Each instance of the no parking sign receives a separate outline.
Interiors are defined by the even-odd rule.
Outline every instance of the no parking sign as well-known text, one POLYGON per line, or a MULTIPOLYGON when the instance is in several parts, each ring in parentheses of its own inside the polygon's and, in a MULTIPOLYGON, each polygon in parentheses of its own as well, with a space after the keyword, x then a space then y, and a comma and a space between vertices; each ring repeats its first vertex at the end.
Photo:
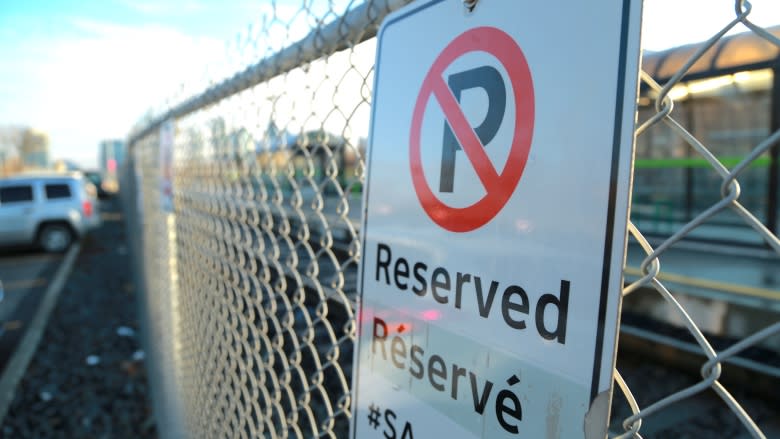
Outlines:
POLYGON ((610 402, 626 232, 639 56, 640 1, 568 2, 564 8, 541 2, 482 0, 469 12, 460 0, 416 2, 386 19, 379 35, 368 166, 359 289, 358 342, 353 383, 353 438, 492 437, 605 437, 610 402))
POLYGON ((424 80, 414 108, 410 140, 410 158, 411 172, 416 192, 422 206, 434 222, 449 231, 469 231, 484 225, 500 211, 511 196, 521 176, 527 160, 532 139, 534 109, 532 77, 522 51, 510 36, 495 27, 480 27, 466 31, 454 39, 435 60, 424 80), (487 192, 483 197, 468 207, 454 208, 440 201, 431 189, 426 179, 421 162, 420 134, 426 105, 433 95, 444 112, 446 121, 442 144, 442 175, 439 191, 452 192, 455 152, 461 146, 487 192), (467 53, 480 51, 493 55, 506 70, 515 100, 514 116, 511 121, 515 126, 508 157, 502 173, 496 170, 483 148, 495 137, 506 111, 506 97, 507 87, 500 73, 494 67, 482 65, 450 75, 448 83, 444 81, 444 71, 454 61, 467 53), (487 93, 488 107, 485 118, 476 128, 472 129, 455 95, 472 88, 480 88, 487 93))

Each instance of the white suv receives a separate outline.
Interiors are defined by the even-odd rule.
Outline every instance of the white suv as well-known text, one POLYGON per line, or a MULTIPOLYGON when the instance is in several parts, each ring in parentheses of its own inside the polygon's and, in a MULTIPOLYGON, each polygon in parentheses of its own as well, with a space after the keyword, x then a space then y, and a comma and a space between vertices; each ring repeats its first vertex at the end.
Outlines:
POLYGON ((101 224, 95 189, 80 173, 73 174, 23 175, 0 179, 0 246, 7 246, 36 244, 45 250, 51 252, 61 252, 67 249, 74 240, 80 238, 101 224))

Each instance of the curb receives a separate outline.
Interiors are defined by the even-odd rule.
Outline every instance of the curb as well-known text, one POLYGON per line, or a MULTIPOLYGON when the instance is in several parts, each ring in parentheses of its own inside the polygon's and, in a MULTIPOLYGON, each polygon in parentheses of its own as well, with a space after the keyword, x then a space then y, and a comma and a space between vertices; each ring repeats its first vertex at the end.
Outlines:
POLYGON ((18 348, 12 356, 6 366, 5 371, 0 378, 0 426, 13 400, 17 386, 21 380, 39 344, 49 319, 50 315, 56 304, 60 294, 72 269, 80 249, 80 243, 75 243, 68 251, 61 265, 52 279, 51 283, 45 292, 40 304, 31 321, 29 328, 19 341, 18 348))

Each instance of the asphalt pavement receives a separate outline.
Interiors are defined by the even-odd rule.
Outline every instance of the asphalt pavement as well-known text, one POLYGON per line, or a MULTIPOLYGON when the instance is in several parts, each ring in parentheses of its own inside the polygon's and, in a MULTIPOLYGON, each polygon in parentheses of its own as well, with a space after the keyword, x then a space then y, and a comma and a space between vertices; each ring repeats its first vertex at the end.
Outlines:
POLYGON ((63 262, 63 254, 47 254, 39 252, 34 249, 15 248, 0 250, 0 280, 3 284, 5 294, 0 306, 0 374, 2 373, 9 359, 15 350, 22 336, 28 327, 37 309, 44 294, 57 270, 63 262))

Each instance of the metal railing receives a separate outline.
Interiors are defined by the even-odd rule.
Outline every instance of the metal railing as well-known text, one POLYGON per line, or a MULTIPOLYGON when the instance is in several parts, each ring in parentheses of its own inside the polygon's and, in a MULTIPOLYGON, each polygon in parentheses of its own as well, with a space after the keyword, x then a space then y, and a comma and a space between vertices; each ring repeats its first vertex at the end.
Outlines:
MULTIPOLYGON (((162 437, 346 437, 349 431, 357 269, 360 258, 360 207, 371 96, 376 31, 385 15, 408 1, 377 0, 337 7, 331 2, 302 0, 298 6, 271 3, 270 11, 260 25, 238 39, 231 62, 237 72, 226 78, 212 78, 211 85, 188 99, 174 98, 171 105, 132 132, 121 186, 140 290, 144 292, 142 310, 154 407, 162 437)), ((653 248, 633 224, 628 232, 646 253, 639 280, 626 286, 624 294, 658 294, 674 309, 706 357, 699 382, 641 408, 616 369, 615 380, 634 414, 623 421, 625 437, 640 436, 642 421, 664 407, 708 389, 714 390, 754 438, 763 433, 719 380, 722 362, 780 331, 780 321, 746 337, 724 350, 716 351, 674 295, 662 283, 660 261, 668 250, 719 211, 732 210, 761 236, 767 247, 780 255, 780 239, 740 203, 739 175, 780 140, 780 130, 759 142, 737 165, 727 169, 702 143, 672 117, 673 102, 668 92, 685 78, 687 70, 732 27, 742 25, 779 48, 779 39, 749 21, 749 3, 736 1, 736 18, 701 47, 669 80, 660 85, 643 72, 641 80, 656 92, 655 114, 638 124, 638 137, 654 125, 666 124, 720 175, 722 198, 653 248)))

